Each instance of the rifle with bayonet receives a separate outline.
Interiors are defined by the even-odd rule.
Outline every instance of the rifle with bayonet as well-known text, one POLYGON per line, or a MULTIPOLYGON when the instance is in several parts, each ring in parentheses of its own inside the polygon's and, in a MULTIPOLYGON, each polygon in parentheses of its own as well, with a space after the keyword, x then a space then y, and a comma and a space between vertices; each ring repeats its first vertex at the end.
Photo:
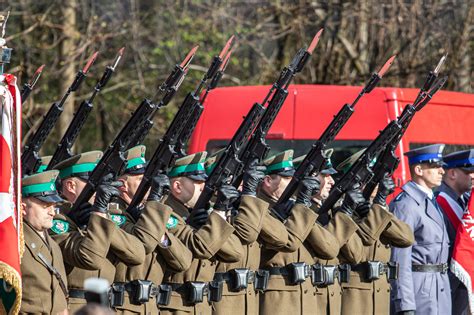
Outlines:
MULTIPOLYGON (((84 68, 78 71, 74 80, 65 93, 59 102, 53 103, 34 134, 28 141, 24 149, 21 157, 22 169, 22 176, 30 175, 36 172, 41 164, 41 159, 39 156, 39 151, 47 137, 59 119, 60 116, 63 111, 65 103, 70 94, 78 89, 86 77, 89 70, 98 55, 96 51, 89 59, 84 68)), ((35 84, 39 76, 36 76, 36 81, 31 81, 35 84)))
MULTIPOLYGON (((205 87, 219 69, 223 61, 219 54, 218 58, 214 58, 210 66, 195 90, 188 93, 162 139, 160 141, 152 157, 149 161, 142 180, 127 210, 136 208, 142 201, 151 184, 152 178, 158 174, 167 173, 174 164, 177 155, 175 149, 176 144, 179 136, 182 132, 196 107, 200 106, 199 101, 199 97, 205 87)), ((230 47, 233 37, 232 37, 223 48, 223 51, 227 51, 230 47)))
POLYGON ((368 94, 373 90, 392 64, 396 56, 391 56, 386 62, 379 72, 374 72, 367 83, 357 96, 355 100, 350 104, 345 104, 333 119, 329 125, 318 140, 313 144, 311 149, 299 166, 296 170, 294 175, 286 188, 274 206, 271 210, 276 217, 283 221, 289 214, 287 207, 288 201, 295 193, 301 181, 308 175, 320 172, 325 164, 327 158, 324 154, 327 145, 334 140, 336 136, 342 128, 348 121, 354 112, 356 105, 363 95, 368 94))
POLYGON ((377 159, 380 155, 391 143, 394 138, 401 134, 402 130, 407 127, 409 123, 412 119, 416 112, 420 111, 431 99, 436 92, 445 84, 447 77, 444 77, 435 81, 432 88, 422 94, 417 103, 407 105, 404 110, 398 118, 390 122, 380 133, 377 137, 362 154, 359 158, 339 180, 332 189, 329 195, 320 208, 320 214, 323 214, 330 210, 346 191, 355 187, 364 187, 371 179, 374 175, 373 166, 372 166, 374 159, 377 159))
POLYGON ((236 188, 240 185, 244 171, 253 163, 256 161, 259 163, 263 161, 270 148, 266 142, 266 136, 278 114, 282 106, 288 95, 288 87, 296 74, 301 71, 308 61, 319 40, 323 30, 322 28, 314 37, 308 49, 301 48, 297 53, 288 67, 284 68, 280 75, 262 104, 265 104, 268 100, 268 106, 245 147, 240 153, 239 158, 242 162, 241 166, 234 174, 232 183, 236 188))
MULTIPOLYGON (((408 119, 403 122, 402 128, 396 136, 392 140, 385 150, 376 161, 374 167, 374 174, 370 181, 366 185, 363 192, 363 196, 368 200, 382 178, 387 174, 391 176, 398 166, 401 159, 396 156, 395 151, 398 145, 406 131, 413 117, 413 115, 408 119)), ((431 90, 434 86, 438 89, 443 86, 435 84, 442 66, 446 59, 447 55, 444 55, 440 60, 434 70, 430 71, 413 104, 417 104, 426 97, 431 98, 437 90, 431 90)), ((405 110, 412 110, 409 104, 405 110)))
POLYGON ((46 169, 47 170, 53 169, 57 164, 73 155, 71 149, 87 119, 93 107, 93 102, 98 93, 104 88, 110 79, 123 55, 124 48, 121 48, 118 52, 114 61, 111 66, 107 66, 100 80, 97 81, 92 94, 88 99, 83 101, 80 105, 67 129, 59 143, 46 169))
POLYGON ((218 58, 224 59, 219 69, 215 74, 200 99, 199 104, 194 110, 192 114, 185 127, 179 136, 177 142, 175 149, 178 158, 185 156, 186 152, 185 148, 196 126, 199 119, 203 112, 205 99, 206 99, 208 94, 212 89, 216 88, 224 73, 227 67, 231 55, 234 50, 230 50, 224 58, 223 52, 218 56, 213 57, 218 58))
POLYGON ((45 65, 41 65, 35 72, 33 76, 30 81, 24 84, 21 93, 21 103, 23 104, 29 96, 40 77, 44 68, 45 65))
POLYGON ((157 93, 153 96, 152 100, 145 98, 134 112, 130 118, 111 143, 94 169, 88 179, 86 185, 74 204, 73 209, 77 208, 90 199, 98 186, 104 178, 111 175, 115 178, 122 174, 125 165, 126 159, 124 155, 126 150, 131 147, 131 143, 137 135, 137 126, 141 126, 160 108, 168 104, 176 92, 188 71, 189 65, 194 55, 196 47, 186 57, 183 63, 175 65, 173 71, 163 84, 157 88, 157 93), (154 101, 160 93, 162 91, 162 98, 156 105, 154 101))
POLYGON ((236 132, 206 180, 204 187, 193 209, 204 209, 211 199, 217 189, 230 180, 249 163, 250 161, 241 158, 262 160, 267 150, 267 146, 264 138, 285 100, 288 93, 287 88, 296 73, 300 72, 309 59, 319 40, 322 30, 320 30, 316 35, 308 49, 303 48, 299 50, 288 67, 285 67, 277 80, 272 86, 261 104, 255 103, 236 132), (244 150, 259 150, 261 151, 248 152, 244 152, 244 150), (263 107, 268 103, 267 108, 263 107))

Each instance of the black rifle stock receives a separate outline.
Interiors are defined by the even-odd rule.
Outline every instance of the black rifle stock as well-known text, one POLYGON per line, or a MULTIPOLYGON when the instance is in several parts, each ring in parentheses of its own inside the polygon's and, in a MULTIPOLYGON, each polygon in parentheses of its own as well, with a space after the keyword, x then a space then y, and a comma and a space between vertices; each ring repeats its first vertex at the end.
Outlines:
POLYGON ((55 126, 62 112, 63 112, 64 104, 71 93, 77 90, 84 80, 90 67, 97 57, 97 53, 94 53, 88 61, 85 67, 77 72, 76 77, 59 102, 53 103, 41 123, 34 135, 30 138, 23 151, 21 159, 22 161, 22 176, 30 175, 37 171, 37 170, 41 164, 41 159, 39 155, 39 151, 44 143, 44 142, 54 126, 55 126))
POLYGON ((93 107, 93 102, 95 98, 106 85, 112 76, 123 54, 124 48, 121 48, 118 53, 112 65, 113 66, 107 66, 103 74, 94 87, 92 95, 90 96, 88 100, 84 100, 80 105, 68 127, 58 145, 46 169, 47 170, 53 169, 57 164, 73 155, 71 149, 86 121, 93 107))
POLYGON ((44 68, 44 65, 41 65, 35 72, 31 80, 23 85, 23 89, 21 91, 21 103, 23 104, 29 96, 40 77, 44 68))
POLYGON ((363 153, 359 158, 341 178, 334 186, 329 195, 320 208, 320 214, 327 213, 343 195, 348 190, 357 185, 362 188, 371 180, 374 175, 372 163, 374 159, 378 158, 383 151, 390 145, 392 140, 399 135, 403 129, 411 120, 417 111, 421 110, 428 102, 436 91, 442 87, 448 78, 444 77, 435 84, 435 88, 431 90, 434 93, 424 93, 423 97, 417 104, 411 105, 407 105, 401 115, 395 120, 391 121, 363 153))
POLYGON ((255 103, 227 146, 224 152, 211 172, 193 209, 200 209, 205 208, 211 199, 214 193, 222 184, 226 183, 230 180, 234 180, 234 185, 238 186, 239 182, 238 176, 243 172, 244 168, 250 164, 254 158, 262 159, 267 151, 267 146, 264 139, 283 103, 288 93, 287 88, 296 73, 300 72, 309 59, 323 30, 319 30, 308 49, 300 49, 295 56, 289 66, 284 68, 276 82, 272 86, 261 104, 255 103), (268 103, 267 109, 263 106, 268 103), (252 150, 260 150, 259 152, 251 151, 252 150))
POLYGON ((324 152, 328 143, 332 142, 345 124, 346 124, 352 115, 356 105, 363 95, 370 93, 374 89, 394 60, 395 56, 391 56, 384 65, 379 72, 374 72, 367 83, 352 103, 353 104, 345 104, 333 119, 329 125, 325 130, 318 141, 313 144, 311 149, 299 166, 296 170, 294 175, 275 205, 271 210, 274 215, 281 220, 284 220, 287 215, 287 201, 293 196, 302 180, 307 176, 313 173, 319 173, 325 165, 326 159, 324 152))
POLYGON ((125 151, 131 147, 131 143, 136 140, 137 134, 137 130, 141 130, 136 126, 141 126, 160 108, 168 104, 178 89, 188 70, 189 63, 194 55, 194 51, 193 53, 185 64, 176 65, 172 72, 165 82, 157 89, 160 91, 165 91, 159 103, 155 104, 152 101, 145 98, 134 112, 123 128, 119 132, 107 149, 98 164, 90 175, 85 187, 76 201, 73 207, 76 208, 89 200, 104 177, 110 174, 115 178, 121 174, 125 166, 126 159, 124 155, 125 151))
MULTIPOLYGON (((187 95, 163 137, 160 141, 157 147, 148 163, 142 180, 130 204, 128 209, 136 208, 141 203, 151 184, 152 178, 158 174, 167 173, 174 164, 177 155, 175 150, 176 144, 180 135, 190 119, 192 114, 200 104, 200 100, 199 96, 209 80, 211 80, 219 69, 223 60, 220 55, 219 58, 214 58, 208 70, 199 83, 196 89, 187 95)), ((233 39, 233 36, 227 43, 222 52, 227 52, 233 39)))

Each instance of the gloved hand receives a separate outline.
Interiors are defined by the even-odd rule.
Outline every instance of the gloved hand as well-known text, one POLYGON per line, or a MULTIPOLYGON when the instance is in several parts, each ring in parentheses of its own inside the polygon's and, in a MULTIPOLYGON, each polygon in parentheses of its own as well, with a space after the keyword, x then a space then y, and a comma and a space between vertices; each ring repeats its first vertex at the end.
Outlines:
POLYGON ((341 212, 347 214, 348 216, 352 216, 353 212, 359 204, 363 203, 365 200, 359 186, 358 184, 349 190, 345 193, 345 197, 341 206, 340 209, 341 212))
POLYGON ((416 314, 415 310, 407 310, 405 311, 400 311, 395 314, 399 315, 414 315, 416 314))
POLYGON ((234 186, 230 185, 224 184, 218 190, 216 202, 213 209, 225 211, 232 209, 232 205, 235 201, 240 195, 238 191, 234 186))
POLYGON ((93 211, 93 206, 89 203, 87 202, 80 205, 77 210, 68 214, 69 218, 79 227, 82 228, 87 227, 90 216, 93 211))
POLYGON ((288 218, 291 214, 291 211, 294 205, 295 205, 295 201, 292 199, 290 199, 285 202, 281 204, 276 204, 273 208, 271 212, 272 215, 278 219, 283 222, 288 219, 288 218))
POLYGON ((128 212, 132 217, 135 221, 136 223, 140 217, 141 213, 143 212, 144 206, 140 204, 130 209, 127 209, 128 212))
POLYGON ((207 221, 209 214, 208 210, 204 209, 195 209, 197 210, 192 210, 186 222, 191 226, 197 229, 201 228, 207 221))
POLYGON ((367 216, 369 212, 371 207, 370 202, 366 201, 365 201, 361 203, 355 208, 355 211, 361 219, 367 216))
POLYGON ((385 174, 383 178, 379 181, 377 193, 373 201, 376 204, 378 204, 384 207, 386 207, 387 206, 386 201, 387 197, 395 191, 395 184, 391 176, 387 173, 388 174, 385 174))
POLYGON ((259 165, 257 164, 257 160, 253 161, 243 175, 243 182, 242 195, 256 196, 257 192, 257 188, 262 181, 265 176, 265 166, 259 165))
POLYGON ((307 207, 311 207, 312 204, 311 199, 312 201, 312 197, 320 188, 320 182, 318 178, 312 176, 308 176, 303 179, 299 185, 300 186, 298 194, 297 193, 296 203, 305 205, 307 207))
POLYGON ((167 175, 165 174, 161 174, 154 176, 152 179, 151 187, 147 200, 150 201, 160 201, 164 195, 168 193, 170 189, 170 181, 167 175))
POLYGON ((99 185, 96 191, 96 195, 95 200, 93 207, 93 211, 103 213, 107 213, 108 209, 108 205, 113 197, 118 197, 120 193, 118 187, 122 186, 122 182, 116 181, 108 183, 105 182, 99 185))

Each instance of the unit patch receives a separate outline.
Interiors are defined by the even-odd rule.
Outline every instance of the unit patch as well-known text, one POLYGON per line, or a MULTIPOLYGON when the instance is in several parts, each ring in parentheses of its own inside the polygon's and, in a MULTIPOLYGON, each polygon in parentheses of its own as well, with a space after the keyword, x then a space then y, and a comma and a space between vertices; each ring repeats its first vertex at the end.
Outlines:
POLYGON ((175 217, 171 215, 168 220, 166 224, 166 228, 168 229, 175 228, 178 224, 178 219, 175 217))
POLYGON ((117 226, 121 227, 126 221, 126 217, 123 215, 115 214, 111 214, 111 219, 117 226))
POLYGON ((63 234, 69 231, 69 222, 63 220, 57 219, 53 219, 53 224, 51 228, 52 231, 56 234, 63 234))

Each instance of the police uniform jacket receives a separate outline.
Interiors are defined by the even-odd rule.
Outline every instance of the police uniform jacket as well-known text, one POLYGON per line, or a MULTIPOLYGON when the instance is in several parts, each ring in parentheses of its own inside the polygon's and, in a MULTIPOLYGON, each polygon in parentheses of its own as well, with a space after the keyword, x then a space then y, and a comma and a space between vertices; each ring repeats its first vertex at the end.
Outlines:
POLYGON ((67 289, 67 283, 66 274, 63 262, 63 258, 59 247, 45 231, 43 239, 27 222, 24 222, 23 229, 25 244, 25 251, 21 262, 22 284, 23 289, 20 314, 54 314, 64 311, 67 307, 66 294, 61 286, 60 281, 47 266, 48 263, 57 271, 58 275, 67 289))
POLYGON ((416 310, 416 314, 451 314, 451 306, 450 285, 447 273, 423 272, 412 272, 412 264, 440 264, 448 262, 449 248, 449 238, 441 211, 415 183, 411 181, 402 186, 402 192, 390 204, 390 209, 395 216, 407 224, 414 233, 415 241, 414 245, 406 248, 393 247, 391 260, 398 262, 400 266, 398 280, 394 281, 392 286, 393 294, 392 299, 393 303, 392 312, 398 312, 402 310, 416 310))
MULTIPOLYGON (((386 209, 380 205, 374 204, 371 210, 366 217, 358 221, 360 227, 357 232, 361 239, 364 245, 363 252, 363 261, 379 261, 386 264, 390 258, 391 246, 406 247, 411 246, 414 241, 413 233, 408 225, 398 219, 386 209)), ((365 314, 388 314, 390 311, 390 285, 386 274, 382 275, 378 280, 368 281, 364 271, 356 270, 352 270, 350 274, 350 282, 343 284, 342 314, 352 314, 356 313, 365 314)))

